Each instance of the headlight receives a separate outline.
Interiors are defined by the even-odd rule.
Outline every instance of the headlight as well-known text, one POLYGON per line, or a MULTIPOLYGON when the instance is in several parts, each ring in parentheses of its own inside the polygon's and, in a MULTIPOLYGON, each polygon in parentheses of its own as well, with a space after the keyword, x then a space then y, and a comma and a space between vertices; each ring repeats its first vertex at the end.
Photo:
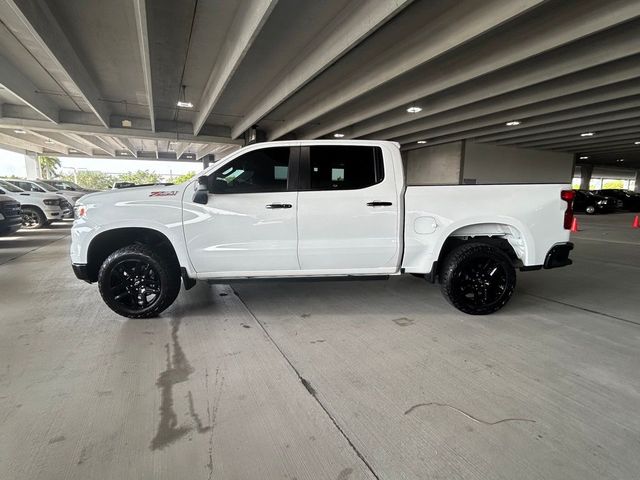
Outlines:
POLYGON ((86 217, 87 211, 87 209, 85 205, 77 204, 74 208, 74 217, 77 218, 82 218, 86 217))
POLYGON ((59 206, 60 204, 60 200, 58 199, 47 199, 43 200, 44 204, 50 206, 59 206))

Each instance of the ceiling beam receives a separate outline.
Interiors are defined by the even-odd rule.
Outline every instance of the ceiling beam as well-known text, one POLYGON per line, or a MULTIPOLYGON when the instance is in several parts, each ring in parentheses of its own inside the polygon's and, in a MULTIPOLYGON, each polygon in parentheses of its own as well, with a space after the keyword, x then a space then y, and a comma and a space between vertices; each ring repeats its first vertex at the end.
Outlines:
POLYGON ((129 138, 123 137, 112 137, 116 142, 121 144, 123 149, 129 152, 133 157, 138 158, 138 152, 129 138))
POLYGON ((178 159, 187 151, 191 144, 190 142, 178 142, 175 146, 174 152, 175 150, 176 158, 178 159))
POLYGON ((199 111, 195 117, 194 128, 194 136, 200 132, 219 99, 224 89, 228 84, 256 38, 276 4, 278 0, 246 0, 238 10, 227 32, 227 37, 207 81, 198 105, 199 111))
MULTIPOLYGON (((419 100, 467 82, 479 80, 483 76, 514 65, 510 76, 523 75, 528 79, 525 86, 548 80, 549 72, 542 73, 528 65, 515 65, 525 60, 544 61, 546 57, 538 57, 548 51, 551 58, 564 55, 567 64, 557 72, 551 72, 554 77, 587 68, 571 56, 575 46, 567 44, 613 27, 640 15, 635 0, 618 1, 615 5, 594 0, 583 0, 580 4, 560 3, 554 9, 548 8, 534 18, 530 18, 526 29, 521 23, 515 22, 482 42, 477 42, 458 55, 448 55, 415 70, 392 85, 386 85, 348 105, 337 109, 319 123, 317 119, 316 110, 306 105, 306 113, 310 118, 306 123, 316 119, 315 125, 301 130, 300 135, 309 138, 316 138, 352 125, 358 128, 353 137, 364 135, 408 120, 406 108, 419 100), (379 123, 360 129, 359 123, 368 120, 379 123), (563 44, 569 47, 559 49, 563 44)), ((638 46, 632 33, 638 25, 624 25, 617 31, 603 35, 627 44, 627 50, 634 50, 631 44, 635 40, 636 52, 638 46)), ((603 42, 590 38, 583 49, 587 51, 603 42)), ((598 64, 619 57, 611 48, 608 57, 600 58, 598 64)), ((277 138, 284 130, 288 120, 268 138, 277 138)), ((521 80, 514 83, 508 91, 521 88, 521 80)), ((494 96, 506 92, 496 87, 494 96)), ((423 114, 428 114, 428 104, 424 104, 423 114)))
MULTIPOLYGON (((237 138, 300 89, 347 53, 412 2, 414 0, 399 0, 394 2, 374 0, 369 0, 364 2, 354 3, 346 8, 328 25, 322 29, 321 38, 314 38, 307 47, 290 62, 285 69, 269 82, 269 87, 264 89, 269 94, 260 96, 258 102, 251 107, 248 114, 233 127, 231 137, 237 138)), ((511 10, 508 5, 502 10, 511 10)), ((528 0, 532 3, 539 0, 528 0)), ((355 85, 362 85, 358 81, 355 85)))
POLYGON ((91 135, 84 135, 76 134, 77 138, 83 141, 96 148, 103 151, 112 157, 115 157, 116 153, 115 149, 107 142, 103 140, 99 137, 91 135))
MULTIPOLYGON (((527 83, 526 73, 507 79, 503 78, 510 73, 505 71, 497 75, 491 75, 477 81, 432 97, 428 99, 428 114, 415 120, 408 120, 406 111, 396 122, 390 118, 387 128, 362 136, 362 138, 388 138, 400 139, 404 143, 419 140, 432 129, 450 129, 446 134, 513 120, 521 120, 531 117, 637 94, 639 89, 640 69, 640 56, 632 56, 577 72, 531 85, 527 83), (521 87, 515 86, 518 81, 521 87)), ((554 72, 557 66, 556 62, 545 64, 533 63, 532 68, 554 72)))
POLYGON ((497 140, 492 137, 472 137, 476 140, 484 142, 490 142, 500 145, 513 145, 528 142, 547 140, 555 138, 559 138, 573 134, 579 135, 580 133, 615 129, 637 124, 640 117, 640 100, 637 100, 632 108, 611 112, 608 114, 592 116, 573 121, 548 123, 550 124, 527 131, 523 131, 518 135, 508 138, 497 140))
POLYGON ((59 118, 58 106, 45 95, 38 93, 38 88, 25 76, 4 56, 0 55, 0 84, 13 95, 51 122, 57 123, 59 118))
POLYGON ((227 137, 204 135, 195 136, 191 133, 180 133, 159 131, 153 132, 149 130, 134 128, 107 128, 100 126, 75 123, 66 123, 56 124, 39 120, 16 118, 15 117, 9 118, 2 117, 0 120, 0 128, 15 128, 34 129, 45 132, 68 132, 80 134, 106 135, 121 138, 146 139, 158 139, 178 141, 205 142, 240 145, 244 142, 241 140, 233 140, 227 137))
POLYGON ((50 9, 46 1, 40 0, 21 1, 17 0, 1 0, 4 5, 10 8, 20 22, 22 26, 35 41, 37 45, 49 58, 56 68, 60 72, 74 84, 81 96, 104 127, 109 127, 109 110, 101 100, 99 91, 85 66, 50 9))
POLYGON ((620 139, 633 139, 640 135, 640 118, 634 125, 630 121, 627 128, 614 128, 610 130, 602 129, 592 137, 582 137, 578 134, 557 138, 532 142, 525 142, 512 145, 523 148, 572 148, 574 147, 579 150, 585 148, 605 142, 614 141, 620 139))
POLYGON ((149 47, 147 21, 146 4, 146 0, 134 0, 134 6, 138 41, 142 65, 142 70, 149 112, 149 116, 151 124, 151 131, 156 132, 152 87, 151 64, 149 47))
POLYGON ((43 147, 34 142, 32 142, 27 139, 18 138, 13 135, 4 132, 0 132, 0 144, 8 145, 8 146, 21 149, 38 153, 43 153, 44 149, 43 147))
MULTIPOLYGON (((426 12, 416 16, 421 19, 433 17, 437 21, 416 29, 413 25, 409 30, 416 30, 410 36, 399 33, 401 40, 394 40, 382 55, 377 55, 374 62, 360 62, 357 74, 361 81, 353 82, 349 75, 338 85, 332 85, 326 94, 308 101, 302 105, 276 129, 268 134, 269 139, 276 139, 351 101, 364 95, 383 85, 396 79, 416 68, 488 32, 533 8, 543 2, 537 0, 520 2, 506 2, 498 0, 492 0, 475 4, 476 8, 470 8, 470 4, 465 2, 456 2, 443 12, 431 15, 426 12)), ((416 6, 416 8, 429 8, 425 3, 416 6)), ((403 22, 411 22, 412 18, 406 17, 403 22)))
POLYGON ((42 144, 46 150, 47 149, 52 150, 62 154, 67 155, 68 153, 68 146, 55 141, 49 137, 38 132, 32 130, 28 130, 28 134, 29 134, 42 140, 42 144))
POLYGON ((204 145, 197 150, 195 156, 196 154, 196 159, 199 160, 205 156, 210 154, 216 151, 220 146, 221 145, 214 144, 210 144, 208 145, 204 145))

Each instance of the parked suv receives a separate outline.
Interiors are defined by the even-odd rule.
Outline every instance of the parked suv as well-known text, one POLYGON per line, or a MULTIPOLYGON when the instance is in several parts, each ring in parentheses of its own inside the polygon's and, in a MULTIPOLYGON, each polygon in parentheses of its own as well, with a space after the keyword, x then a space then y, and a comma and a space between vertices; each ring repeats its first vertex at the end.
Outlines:
POLYGON ((49 193, 31 192, 27 192, 6 181, 0 180, 0 194, 7 195, 20 203, 21 207, 22 228, 35 229, 43 227, 54 221, 62 218, 62 211, 60 205, 62 198, 57 195, 49 193))
POLYGON ((622 208, 635 212, 640 211, 640 193, 637 193, 630 190, 618 189, 604 189, 600 190, 595 190, 594 193, 604 196, 611 197, 616 199, 622 202, 622 208))
POLYGON ((76 183, 64 180, 41 180, 41 182, 45 183, 56 189, 60 191, 64 191, 79 192, 83 194, 97 192, 98 190, 89 189, 82 187, 76 183))
POLYGON ((574 209, 577 212, 584 212, 588 214, 603 213, 609 213, 622 206, 615 198, 599 195, 591 191, 583 190, 575 190, 574 209))
POLYGON ((63 218, 73 218, 73 208, 77 200, 82 197, 85 193, 61 190, 46 183, 46 182, 39 180, 13 179, 4 179, 8 182, 28 192, 51 193, 58 195, 64 199, 60 206, 63 211, 63 218))
POLYGON ((4 194, 0 194, 0 236, 11 235, 20 229, 22 221, 20 203, 9 196, 4 194))

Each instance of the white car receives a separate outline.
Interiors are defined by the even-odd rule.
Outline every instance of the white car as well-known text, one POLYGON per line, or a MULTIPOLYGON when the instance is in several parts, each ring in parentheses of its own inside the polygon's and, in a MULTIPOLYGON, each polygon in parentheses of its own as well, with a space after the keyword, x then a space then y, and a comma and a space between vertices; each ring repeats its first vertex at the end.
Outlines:
POLYGON ((47 193, 31 192, 27 192, 4 180, 0 180, 0 194, 6 195, 19 202, 21 206, 22 228, 29 229, 35 229, 44 227, 54 221, 62 219, 62 210, 60 206, 61 199, 58 195, 47 193))
POLYGON ((47 193, 52 193, 61 196, 65 201, 61 203, 61 207, 63 210, 63 218, 73 218, 73 208, 77 200, 81 198, 86 193, 82 192, 63 190, 59 189, 43 181, 39 180, 15 179, 5 179, 5 180, 22 189, 28 192, 47 193))
POLYGON ((569 184, 513 185, 406 186, 399 145, 393 142, 320 140, 261 143, 245 147, 209 167, 192 180, 181 185, 142 187, 89 194, 76 204, 76 218, 72 231, 71 259, 76 276, 89 282, 98 282, 101 295, 108 306, 121 315, 136 318, 155 316, 172 304, 179 292, 181 276, 187 290, 198 280, 220 283, 230 279, 304 277, 378 277, 412 273, 440 283, 444 295, 457 309, 470 314, 489 314, 505 306, 515 288, 516 271, 569 266, 573 192, 569 184))

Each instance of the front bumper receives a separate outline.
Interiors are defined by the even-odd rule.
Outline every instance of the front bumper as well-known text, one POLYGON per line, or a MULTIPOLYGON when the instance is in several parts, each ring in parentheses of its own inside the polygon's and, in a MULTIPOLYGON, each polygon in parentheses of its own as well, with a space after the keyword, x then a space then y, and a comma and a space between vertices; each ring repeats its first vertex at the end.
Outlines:
POLYGON ((571 242, 567 242, 554 245, 549 251, 545 257, 544 268, 547 269, 562 267, 567 266, 572 264, 572 260, 568 258, 570 251, 574 249, 574 244, 571 242))
POLYGON ((21 227, 22 221, 21 217, 12 217, 10 218, 6 218, 0 221, 0 235, 12 234, 18 231, 21 227))
POLYGON ((72 264, 72 268, 74 273, 78 279, 82 280, 88 283, 92 283, 89 278, 87 266, 86 264, 72 264))

